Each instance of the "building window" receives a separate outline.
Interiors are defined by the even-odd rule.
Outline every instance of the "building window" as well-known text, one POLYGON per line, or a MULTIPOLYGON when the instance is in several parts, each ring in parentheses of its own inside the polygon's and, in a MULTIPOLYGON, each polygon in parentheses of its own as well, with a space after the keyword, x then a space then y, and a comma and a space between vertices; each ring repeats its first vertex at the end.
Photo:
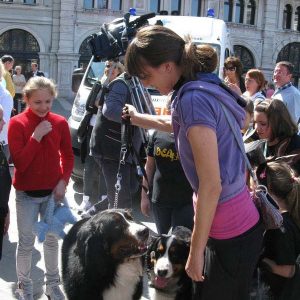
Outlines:
POLYGON ((36 0, 24 0, 24 4, 36 4, 36 0))
POLYGON ((181 9, 181 0, 171 0, 171 15, 180 15, 181 9))
POLYGON ((227 22, 232 22, 233 10, 233 0, 225 0, 224 3, 224 21, 227 22))
POLYGON ((235 14, 235 22, 238 23, 243 23, 244 7, 244 0, 236 0, 235 7, 236 5, 235 14))
POLYGON ((246 18, 246 24, 254 25, 255 21, 256 5, 256 4, 255 0, 250 0, 248 3, 247 7, 246 18))
POLYGON ((84 0, 84 4, 83 5, 84 9, 93 9, 94 7, 94 1, 92 0, 84 0))
POLYGON ((80 57, 79 59, 78 66, 84 66, 82 67, 86 68, 89 62, 92 55, 91 49, 90 48, 88 44, 89 37, 88 36, 82 43, 79 50, 80 57))
POLYGON ((107 2, 109 1, 105 0, 97 0, 97 8, 100 9, 107 9, 107 5, 108 3, 107 2))
POLYGON ((160 10, 160 2, 162 1, 158 0, 150 0, 150 5, 149 9, 151 13, 152 12, 158 13, 160 10))
POLYGON ((295 14, 294 26, 294 30, 299 31, 300 31, 300 17, 299 19, 300 13, 300 7, 299 5, 296 9, 295 14))
POLYGON ((111 3, 111 9, 117 11, 122 10, 122 0, 112 0, 111 3))
POLYGON ((291 29, 292 13, 292 6, 288 4, 285 7, 283 15, 283 29, 291 29))
POLYGON ((191 16, 200 16, 201 14, 201 1, 199 0, 200 1, 196 0, 192 0, 191 3, 191 16))
POLYGON ((234 45, 234 52, 235 56, 239 58, 241 60, 243 67, 243 73, 246 73, 249 69, 254 68, 255 68, 253 55, 252 54, 247 48, 241 45, 234 45))

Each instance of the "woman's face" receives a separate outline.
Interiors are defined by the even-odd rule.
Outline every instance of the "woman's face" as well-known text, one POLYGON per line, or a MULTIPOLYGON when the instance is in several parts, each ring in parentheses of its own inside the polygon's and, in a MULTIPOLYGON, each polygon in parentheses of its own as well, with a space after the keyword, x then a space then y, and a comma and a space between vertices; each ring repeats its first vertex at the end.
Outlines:
POLYGON ((116 78, 119 74, 119 71, 117 67, 115 67, 112 69, 113 62, 106 62, 105 64, 104 75, 105 73, 106 77, 109 77, 109 82, 110 82, 116 78), (110 78, 109 76, 110 74, 110 78))
POLYGON ((45 117, 50 110, 51 110, 54 98, 50 92, 46 89, 40 89, 33 92, 30 97, 25 96, 24 98, 27 104, 34 114, 35 114, 40 117, 45 117))
POLYGON ((234 79, 236 76, 236 67, 235 67, 231 65, 226 66, 228 67, 224 67, 225 77, 228 77, 230 79, 234 79))
POLYGON ((269 140, 272 136, 272 133, 271 128, 268 121, 267 116, 264 112, 256 112, 255 110, 254 114, 254 118, 255 128, 258 135, 260 139, 265 139, 269 140))
POLYGON ((246 73, 245 82, 245 86, 247 91, 249 92, 250 96, 254 95, 259 89, 259 85, 257 81, 253 78, 252 78, 247 74, 246 73))
POLYGON ((19 75, 21 74, 21 68, 16 68, 15 70, 18 76, 19 75))
POLYGON ((168 95, 172 91, 174 86, 180 77, 180 73, 178 69, 174 63, 164 63, 157 67, 144 66, 144 73, 139 76, 139 78, 145 87, 151 87, 159 91, 163 95, 168 95))

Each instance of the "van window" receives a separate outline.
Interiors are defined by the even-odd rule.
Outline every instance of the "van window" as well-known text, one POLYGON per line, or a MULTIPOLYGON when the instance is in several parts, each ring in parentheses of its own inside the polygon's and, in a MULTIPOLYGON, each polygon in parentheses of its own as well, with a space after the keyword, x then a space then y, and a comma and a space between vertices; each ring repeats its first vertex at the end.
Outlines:
POLYGON ((89 87, 92 87, 94 83, 100 79, 101 79, 102 75, 103 75, 105 66, 105 62, 103 61, 99 62, 95 62, 93 61, 88 69, 88 73, 86 75, 85 82, 84 84, 89 87))

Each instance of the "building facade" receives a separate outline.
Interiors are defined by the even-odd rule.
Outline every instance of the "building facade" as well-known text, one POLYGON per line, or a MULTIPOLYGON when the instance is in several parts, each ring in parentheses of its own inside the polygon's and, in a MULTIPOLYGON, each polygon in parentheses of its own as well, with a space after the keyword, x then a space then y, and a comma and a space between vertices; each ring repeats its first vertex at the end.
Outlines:
POLYGON ((271 80, 275 63, 280 60, 288 60, 295 64, 294 81, 298 87, 300 72, 300 21, 298 17, 300 13, 300 1, 280 0, 170 0, 13 0, 0 0, 0 55, 10 54, 15 58, 16 64, 22 65, 24 74, 30 71, 30 64, 33 60, 39 63, 39 68, 56 81, 58 85, 60 97, 72 97, 71 80, 73 70, 81 65, 85 66, 91 55, 87 45, 87 39, 90 34, 99 31, 101 24, 110 22, 114 19, 120 17, 132 7, 136 8, 138 15, 150 12, 165 14, 199 16, 205 16, 209 8, 213 9, 216 18, 223 19, 227 24, 236 55, 240 57, 244 65, 245 71, 250 68, 255 67, 262 69, 267 79, 271 80))

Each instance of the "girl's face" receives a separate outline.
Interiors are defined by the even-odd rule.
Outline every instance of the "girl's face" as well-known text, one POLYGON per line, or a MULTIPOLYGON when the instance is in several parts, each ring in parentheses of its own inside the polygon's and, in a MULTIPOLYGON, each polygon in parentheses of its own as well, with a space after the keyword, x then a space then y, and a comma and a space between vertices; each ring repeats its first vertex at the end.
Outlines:
POLYGON ((40 89, 33 92, 30 97, 25 96, 24 98, 27 104, 34 114, 35 114, 40 117, 45 117, 49 111, 50 111, 53 103, 54 98, 52 94, 46 89, 40 89))
POLYGON ((269 140, 271 138, 272 134, 271 128, 269 125, 269 123, 266 114, 263 112, 256 112, 255 110, 254 114, 254 118, 255 128, 258 135, 260 139, 265 139, 269 140))
POLYGON ((164 63, 157 67, 145 66, 144 69, 144 73, 139 76, 139 78, 145 87, 151 87, 159 91, 163 95, 168 95, 172 91, 174 86, 180 77, 180 72, 174 63, 170 62, 171 63, 164 63))
POLYGON ((259 85, 255 79, 250 77, 246 73, 245 82, 245 86, 247 91, 249 92, 250 96, 254 95, 259 89, 259 85))

